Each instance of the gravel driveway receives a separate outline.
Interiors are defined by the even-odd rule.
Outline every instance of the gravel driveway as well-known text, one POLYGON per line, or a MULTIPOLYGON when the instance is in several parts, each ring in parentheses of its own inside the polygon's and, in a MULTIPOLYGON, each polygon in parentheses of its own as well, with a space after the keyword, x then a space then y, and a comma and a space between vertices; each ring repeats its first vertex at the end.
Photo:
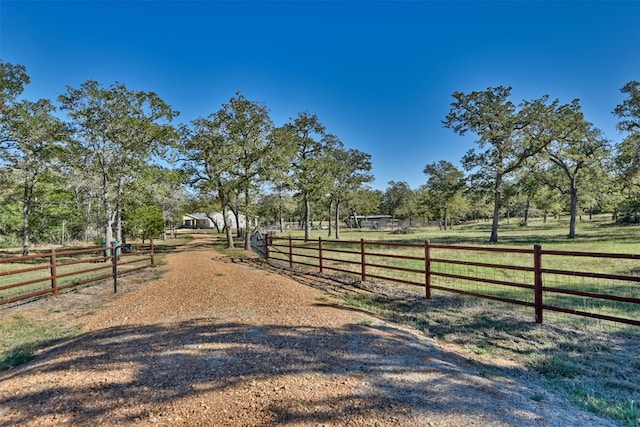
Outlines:
MULTIPOLYGON (((51 345, 30 362, 0 376, 0 425, 110 425, 261 426, 265 425, 316 426, 605 426, 614 425, 577 409, 561 398, 534 385, 491 375, 479 363, 466 360, 452 348, 440 347, 436 341, 405 328, 340 305, 331 295, 275 272, 259 269, 248 263, 236 262, 212 249, 213 236, 195 234, 194 239, 168 256, 160 278, 142 286, 126 288, 97 310, 78 317, 84 332, 75 339, 51 345)), ((68 294, 47 300, 49 305, 74 296, 68 294)))

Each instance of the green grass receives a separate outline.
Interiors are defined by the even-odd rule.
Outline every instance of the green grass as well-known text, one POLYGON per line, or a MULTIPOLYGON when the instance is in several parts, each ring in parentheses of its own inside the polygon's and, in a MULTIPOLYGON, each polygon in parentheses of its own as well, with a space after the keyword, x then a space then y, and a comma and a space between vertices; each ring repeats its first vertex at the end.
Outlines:
MULTIPOLYGON (((637 328, 631 327, 614 332, 588 330, 557 324, 538 325, 521 316, 482 301, 453 296, 432 300, 417 298, 409 300, 404 296, 393 297, 367 294, 357 294, 343 297, 344 303, 385 319, 408 325, 444 342, 453 343, 477 363, 479 371, 489 376, 501 376, 520 377, 525 381, 530 380, 532 371, 547 388, 564 394, 573 403, 595 414, 612 419, 624 426, 640 426, 640 332, 637 328), (496 363, 497 358, 516 362, 516 367, 500 363, 496 363)), ((542 396, 531 396, 535 400, 542 396)))
POLYGON ((154 240, 154 253, 161 256, 167 253, 174 251, 178 247, 187 243, 193 239, 192 235, 178 234, 176 238, 168 238, 165 240, 154 240))
MULTIPOLYGON (((488 243, 491 227, 490 221, 475 222, 455 226, 450 230, 441 230, 436 227, 416 228, 415 233, 406 235, 394 234, 389 230, 359 230, 340 228, 341 240, 357 240, 364 239, 368 241, 383 240, 417 242, 427 240, 435 244, 459 244, 485 246, 532 248, 534 244, 540 244, 546 249, 555 249, 562 250, 569 249, 589 251, 606 252, 640 253, 640 227, 629 225, 620 226, 612 223, 610 215, 596 215, 590 221, 586 215, 582 221, 578 221, 576 239, 567 239, 569 224, 568 218, 555 219, 549 218, 545 224, 540 217, 532 219, 528 227, 521 226, 518 219, 512 219, 509 223, 502 221, 498 230, 499 242, 494 244, 488 243)), ((325 230, 312 230, 311 239, 330 239, 325 230)), ((276 234, 280 236, 304 237, 303 230, 293 230, 289 232, 276 234)))
POLYGON ((27 362, 33 359, 38 349, 47 344, 55 341, 71 337, 77 334, 79 330, 77 327, 43 322, 24 316, 17 315, 10 318, 0 321, 0 372, 27 362))

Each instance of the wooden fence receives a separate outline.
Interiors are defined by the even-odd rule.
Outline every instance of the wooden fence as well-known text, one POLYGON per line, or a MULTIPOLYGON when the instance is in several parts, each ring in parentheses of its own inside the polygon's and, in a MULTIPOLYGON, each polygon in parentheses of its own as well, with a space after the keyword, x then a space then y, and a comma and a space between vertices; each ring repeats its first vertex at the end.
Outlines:
POLYGON ((145 245, 133 245, 113 246, 72 250, 57 251, 53 249, 48 252, 31 255, 0 258, 0 305, 2 305, 46 295, 56 295, 59 291, 85 284, 109 279, 113 281, 114 293, 117 292, 117 281, 120 276, 155 265, 153 244, 145 245))
POLYGON ((361 281, 378 280, 406 286, 424 288, 425 297, 431 299, 435 290, 498 301, 532 308, 537 322, 542 324, 545 310, 640 326, 640 276, 639 255, 545 250, 538 244, 531 249, 446 245, 425 243, 397 243, 377 241, 306 240, 288 237, 269 236, 265 243, 266 260, 285 263, 291 268, 297 266, 359 277, 361 281), (577 269, 568 269, 575 264, 577 269))

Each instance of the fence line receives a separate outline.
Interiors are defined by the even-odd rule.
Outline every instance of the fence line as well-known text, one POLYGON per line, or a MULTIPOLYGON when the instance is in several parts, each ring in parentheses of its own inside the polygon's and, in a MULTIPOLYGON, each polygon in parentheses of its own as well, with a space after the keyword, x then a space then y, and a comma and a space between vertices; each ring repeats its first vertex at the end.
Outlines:
POLYGON ((56 295, 59 291, 93 282, 109 279, 113 280, 114 293, 117 293, 117 281, 118 277, 146 268, 155 266, 154 247, 152 243, 148 245, 128 245, 57 251, 53 249, 46 253, 24 256, 19 256, 0 258, 0 267, 6 266, 6 270, 0 269, 0 305, 8 304, 49 294, 56 295), (3 281, 13 277, 18 281, 3 284, 3 281), (23 268, 22 264, 33 265, 23 268), (80 268, 75 268, 84 264, 89 264, 80 268), (127 264, 127 268, 120 267, 127 264), (93 274, 99 272, 103 274, 93 274))
POLYGON ((373 241, 348 241, 324 239, 310 240, 288 237, 269 236, 265 240, 264 254, 267 260, 285 262, 291 268, 297 265, 315 269, 321 274, 328 270, 357 277, 364 282, 373 279, 404 285, 423 287, 427 299, 433 298, 433 290, 504 302, 534 309, 535 323, 543 323, 545 310, 632 325, 640 326, 640 276, 632 274, 640 269, 636 267, 640 254, 625 254, 548 250, 543 250, 541 245, 536 245, 531 249, 432 244, 428 241, 421 243, 404 243, 373 241), (563 268, 579 258, 598 259, 597 268, 608 260, 615 260, 616 264, 607 267, 610 271, 579 271, 563 268), (481 259, 489 253, 500 255, 500 261, 481 259), (623 261, 629 263, 630 274, 618 271, 625 268, 623 261))

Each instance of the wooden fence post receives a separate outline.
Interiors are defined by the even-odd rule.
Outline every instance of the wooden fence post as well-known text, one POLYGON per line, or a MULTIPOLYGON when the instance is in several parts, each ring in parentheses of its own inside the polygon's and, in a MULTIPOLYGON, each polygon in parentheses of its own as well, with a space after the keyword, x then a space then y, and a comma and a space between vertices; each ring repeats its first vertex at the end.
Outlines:
POLYGON ((534 247, 534 295, 535 315, 535 319, 536 323, 543 324, 543 294, 542 289, 543 285, 542 274, 542 250, 541 245, 537 244, 534 247))
POLYGON ((50 267, 51 281, 52 293, 53 295, 57 295, 58 291, 57 282, 57 270, 56 266, 57 262, 55 250, 55 248, 52 248, 50 254, 50 267))
POLYGON ((321 237, 318 237, 318 247, 319 267, 319 273, 322 274, 323 272, 323 262, 322 245, 322 241, 321 237))
POLYGON ((293 269, 293 256, 292 243, 292 239, 290 234, 289 237, 289 268, 293 269))
POLYGON ((150 260, 151 264, 149 264, 153 267, 155 267, 155 256, 153 239, 150 239, 150 260))
POLYGON ((364 282, 366 281, 366 265, 365 248, 365 244, 364 239, 361 239, 361 249, 361 281, 364 282))
POLYGON ((426 239, 424 243, 425 267, 425 293, 427 299, 432 299, 431 288, 431 271, 430 248, 430 242, 426 239))

